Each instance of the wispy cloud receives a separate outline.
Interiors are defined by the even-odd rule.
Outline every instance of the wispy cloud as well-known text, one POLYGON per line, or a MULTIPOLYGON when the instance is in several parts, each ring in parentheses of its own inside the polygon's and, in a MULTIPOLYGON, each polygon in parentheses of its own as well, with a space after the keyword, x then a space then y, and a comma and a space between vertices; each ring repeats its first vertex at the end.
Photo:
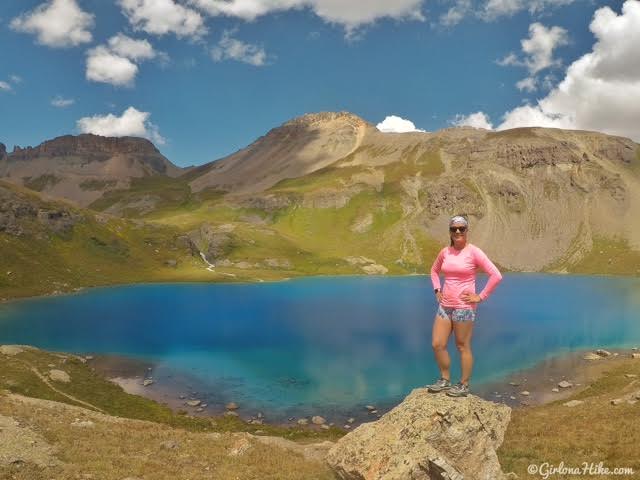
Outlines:
POLYGON ((14 87, 18 85, 22 82, 22 78, 17 75, 13 74, 8 76, 8 81, 0 80, 0 91, 9 92, 14 92, 14 87))
POLYGON ((576 0, 487 0, 484 4, 480 11, 479 16, 485 20, 492 21, 505 16, 512 16, 522 11, 528 11, 531 15, 539 14, 548 9, 568 5, 576 0))
POLYGON ((471 0, 455 0, 454 5, 449 8, 445 13, 441 15, 439 20, 441 25, 448 27, 454 26, 461 22, 469 13, 473 11, 473 6, 471 0))
POLYGON ((76 100, 69 98, 65 98, 59 95, 58 95, 51 100, 51 105, 58 108, 65 108, 70 106, 74 104, 76 100))
POLYGON ((545 69, 561 66, 561 61, 554 57, 554 50, 569 43, 568 33, 564 28, 557 26, 548 28, 537 22, 529 25, 529 37, 521 40, 521 44, 523 55, 522 59, 512 52, 496 63, 502 66, 514 66, 525 67, 529 72, 529 76, 517 82, 516 87, 521 90, 525 90, 531 92, 537 89, 538 81, 535 75, 545 69))
POLYGON ((263 47, 257 45, 246 43, 232 37, 234 30, 228 30, 223 32, 222 37, 216 46, 211 49, 211 56, 214 61, 219 62, 225 60, 235 60, 255 66, 262 66, 266 65, 267 55, 263 47))

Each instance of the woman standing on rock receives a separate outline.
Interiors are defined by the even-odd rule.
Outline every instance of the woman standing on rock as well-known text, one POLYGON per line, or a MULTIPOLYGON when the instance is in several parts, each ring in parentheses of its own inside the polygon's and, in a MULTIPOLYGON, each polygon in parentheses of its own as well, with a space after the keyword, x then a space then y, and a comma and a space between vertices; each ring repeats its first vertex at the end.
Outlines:
POLYGON ((487 299, 491 293, 502 279, 501 273, 481 249, 467 241, 469 223, 466 216, 458 215, 451 218, 449 223, 450 245, 440 251, 431 268, 431 279, 439 305, 433 326, 432 337, 432 345, 441 376, 435 383, 428 386, 430 392, 447 391, 447 395, 456 397, 469 395, 469 384, 473 363, 471 344, 473 326, 475 321, 477 304, 487 299), (460 353, 462 374, 460 382, 452 386, 450 382, 450 359, 447 349, 448 340, 453 330, 457 348, 460 353), (475 274, 478 266, 490 276, 486 286, 479 294, 475 294, 475 274), (445 284, 442 290, 439 275, 442 271, 445 276, 445 284))

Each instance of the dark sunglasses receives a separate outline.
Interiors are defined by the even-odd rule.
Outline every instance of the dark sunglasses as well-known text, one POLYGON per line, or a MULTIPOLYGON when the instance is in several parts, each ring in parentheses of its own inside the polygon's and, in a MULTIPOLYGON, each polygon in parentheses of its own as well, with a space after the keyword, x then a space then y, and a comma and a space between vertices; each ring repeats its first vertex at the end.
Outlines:
POLYGON ((449 227, 449 229, 450 233, 454 233, 459 230, 461 234, 462 233, 465 233, 467 229, 467 227, 465 226, 451 226, 453 227, 449 227))

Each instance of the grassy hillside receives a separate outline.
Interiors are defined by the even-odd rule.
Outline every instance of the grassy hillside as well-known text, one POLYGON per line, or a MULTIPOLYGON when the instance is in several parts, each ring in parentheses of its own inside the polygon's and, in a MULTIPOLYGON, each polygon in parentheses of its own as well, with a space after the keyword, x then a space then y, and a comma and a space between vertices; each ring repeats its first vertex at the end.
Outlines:
MULTIPOLYGON (((294 480, 335 478, 325 464, 280 447, 281 443, 256 441, 256 436, 296 440, 298 447, 326 440, 335 441, 347 432, 336 428, 325 430, 312 427, 280 427, 268 424, 254 425, 235 417, 193 417, 183 412, 173 412, 163 405, 125 392, 118 386, 104 379, 91 368, 92 361, 75 355, 24 348, 22 352, 9 355, 0 353, 0 419, 4 443, 0 447, 0 477, 35 480, 57 478, 99 478, 107 480, 120 480, 132 475, 164 480, 187 474, 193 479, 225 478, 294 480), (53 369, 65 371, 71 379, 68 383, 52 380, 48 373, 53 369), (1 463, 16 454, 25 460, 9 463, 1 463), (248 449, 242 453, 232 453, 242 446, 248 449)), ((637 409, 639 361, 624 352, 618 357, 612 357, 581 367, 590 369, 589 380, 569 397, 540 406, 515 408, 498 456, 504 472, 515 472, 519 478, 541 478, 526 472, 530 464, 582 466, 584 462, 602 463, 606 468, 625 467, 640 471, 639 435, 637 409), (564 406, 570 399, 584 402, 573 407, 564 406), (611 402, 615 399, 622 399, 615 406, 611 402)))
POLYGON ((15 355, 0 354, 0 420, 2 424, 0 454, 0 478, 32 480, 59 478, 94 478, 119 480, 132 475, 163 480, 177 478, 214 478, 332 479, 332 475, 325 465, 287 450, 252 440, 237 432, 279 437, 304 444, 336 439, 345 433, 333 426, 327 430, 313 427, 262 425, 251 424, 234 416, 193 417, 185 411, 173 412, 166 406, 139 396, 127 394, 120 387, 97 374, 83 357, 26 348, 15 355), (48 373, 53 369, 65 371, 71 379, 68 383, 52 380, 48 373), (245 452, 236 454, 231 452, 241 446, 251 447, 245 452), (19 428, 12 428, 8 419, 18 419, 19 428), (25 460, 6 463, 13 454, 25 460), (30 397, 49 401, 29 401, 30 397))

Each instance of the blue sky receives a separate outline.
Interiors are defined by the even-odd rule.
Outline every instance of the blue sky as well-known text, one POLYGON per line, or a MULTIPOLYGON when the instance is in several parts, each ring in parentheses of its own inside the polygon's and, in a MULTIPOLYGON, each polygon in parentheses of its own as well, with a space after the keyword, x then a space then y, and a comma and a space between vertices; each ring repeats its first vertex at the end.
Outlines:
POLYGON ((529 124, 599 130, 640 139, 640 1, 532 0, 423 0, 343 0, 27 0, 7 0, 0 4, 0 137, 7 147, 33 145, 62 134, 89 132, 116 135, 130 134, 148 136, 172 162, 181 165, 201 164, 232 153, 287 120, 308 112, 348 110, 377 125, 392 114, 413 123, 387 121, 391 129, 406 127, 434 131, 457 123, 497 129, 529 124))

